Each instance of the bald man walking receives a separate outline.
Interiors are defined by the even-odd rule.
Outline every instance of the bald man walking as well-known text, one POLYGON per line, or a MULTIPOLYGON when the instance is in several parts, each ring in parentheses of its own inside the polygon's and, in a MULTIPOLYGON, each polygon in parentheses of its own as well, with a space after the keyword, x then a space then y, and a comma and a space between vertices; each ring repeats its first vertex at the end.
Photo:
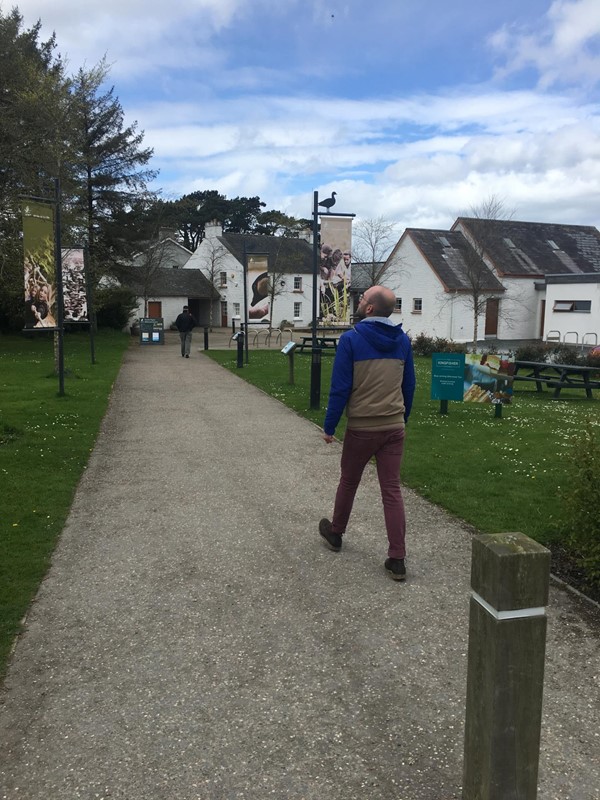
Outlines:
POLYGON ((336 494, 332 520, 323 517, 319 524, 319 532, 329 549, 340 552, 356 493, 366 464, 375 456, 383 504, 388 543, 388 557, 383 565, 394 580, 405 581, 405 515, 400 483, 400 468, 404 445, 405 425, 410 413, 416 384, 411 344, 401 325, 394 325, 390 318, 395 306, 395 294, 383 286, 371 286, 360 298, 356 314, 360 319, 355 328, 340 337, 334 364, 328 404, 325 418, 323 438, 328 444, 333 441, 335 430, 345 409, 348 419, 341 459, 341 475, 336 494))

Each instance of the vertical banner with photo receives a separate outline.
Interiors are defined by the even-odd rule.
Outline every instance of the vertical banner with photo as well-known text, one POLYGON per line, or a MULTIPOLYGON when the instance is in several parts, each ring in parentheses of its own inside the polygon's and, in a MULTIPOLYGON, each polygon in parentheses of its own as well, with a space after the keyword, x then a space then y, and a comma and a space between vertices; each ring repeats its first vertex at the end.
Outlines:
POLYGON ((53 204, 36 201, 26 201, 22 208, 23 228, 24 260, 24 313, 26 329, 57 329, 56 288, 56 273, 54 243, 54 225, 53 204))
POLYGON ((86 282, 83 248, 72 248, 70 249, 62 249, 62 264, 64 311, 64 322, 70 322, 85 323, 89 322, 88 312, 86 282))
POLYGON ((318 284, 321 322, 325 325, 350 324, 350 291, 352 228, 352 217, 337 217, 333 215, 320 215, 321 228, 320 235, 321 246, 319 260, 319 279, 318 284))
POLYGON ((259 322, 269 318, 269 288, 268 259, 267 255, 248 254, 247 259, 248 315, 248 322, 259 322))

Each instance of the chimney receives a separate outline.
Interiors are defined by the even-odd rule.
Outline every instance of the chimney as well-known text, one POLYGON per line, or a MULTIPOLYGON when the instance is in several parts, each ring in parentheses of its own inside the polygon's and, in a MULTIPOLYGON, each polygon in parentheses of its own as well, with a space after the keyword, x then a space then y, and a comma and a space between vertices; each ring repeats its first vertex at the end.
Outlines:
POLYGON ((222 227, 221 223, 216 220, 212 220, 205 224, 205 238, 208 239, 217 237, 222 236, 222 227))

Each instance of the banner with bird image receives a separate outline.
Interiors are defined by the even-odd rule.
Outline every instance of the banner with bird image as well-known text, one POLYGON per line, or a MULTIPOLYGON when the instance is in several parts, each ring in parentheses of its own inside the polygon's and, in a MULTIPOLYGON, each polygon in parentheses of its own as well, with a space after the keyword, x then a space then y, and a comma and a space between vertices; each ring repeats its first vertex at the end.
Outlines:
POLYGON ((319 291, 321 325, 350 324, 350 291, 352 230, 352 217, 337 217, 332 214, 320 214, 320 238, 321 242, 318 285, 319 291))
POLYGON ((253 254, 247 256, 248 305, 248 316, 249 322, 259 322, 269 318, 269 291, 270 287, 268 269, 268 255, 253 254))

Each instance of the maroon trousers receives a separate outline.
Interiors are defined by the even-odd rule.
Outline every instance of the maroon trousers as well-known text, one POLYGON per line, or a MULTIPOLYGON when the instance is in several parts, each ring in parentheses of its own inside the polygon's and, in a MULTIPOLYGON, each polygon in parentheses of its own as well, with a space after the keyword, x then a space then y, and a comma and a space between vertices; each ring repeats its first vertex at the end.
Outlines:
POLYGON ((355 496, 365 467, 371 458, 375 457, 384 510, 384 514, 389 546, 388 557, 401 559, 405 558, 405 513, 400 484, 400 467, 403 453, 405 430, 401 429, 378 431, 347 429, 344 437, 341 461, 341 476, 336 494, 332 525, 332 533, 344 534, 351 513, 355 496))

